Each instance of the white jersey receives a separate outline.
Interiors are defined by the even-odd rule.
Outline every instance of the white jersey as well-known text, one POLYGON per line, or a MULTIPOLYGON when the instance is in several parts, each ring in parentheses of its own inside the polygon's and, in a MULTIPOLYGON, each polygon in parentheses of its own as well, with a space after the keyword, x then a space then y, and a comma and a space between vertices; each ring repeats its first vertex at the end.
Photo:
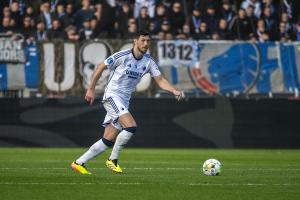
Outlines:
POLYGON ((148 72, 153 77, 161 75, 161 74, 156 63, 153 59, 149 54, 144 54, 141 59, 136 59, 133 54, 133 49, 128 49, 126 50, 120 51, 112 55, 105 60, 104 63, 110 71, 108 82, 104 93, 103 100, 109 97, 118 97, 122 101, 124 105, 128 107, 130 98, 131 98, 131 94, 135 89, 136 86, 139 82, 142 77, 148 72))

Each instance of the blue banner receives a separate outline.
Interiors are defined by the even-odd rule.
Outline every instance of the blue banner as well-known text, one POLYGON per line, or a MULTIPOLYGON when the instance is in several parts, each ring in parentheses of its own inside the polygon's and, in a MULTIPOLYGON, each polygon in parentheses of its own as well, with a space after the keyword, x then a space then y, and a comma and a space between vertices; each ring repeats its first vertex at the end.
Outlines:
POLYGON ((29 43, 21 41, 14 41, 9 38, 0 39, 1 46, 0 50, 1 54, 0 59, 0 90, 15 90, 27 88, 38 88, 39 80, 39 57, 37 45, 34 43, 29 43))
POLYGON ((185 41, 182 45, 179 41, 174 41, 174 47, 171 46, 172 41, 160 41, 158 47, 158 53, 163 54, 158 56, 162 69, 167 78, 173 82, 178 88, 191 91, 199 90, 211 94, 222 94, 233 93, 237 94, 254 93, 291 93, 299 90, 299 79, 298 75, 300 70, 300 62, 297 57, 300 52, 298 43, 293 43, 285 44, 272 42, 268 43, 221 42, 200 42, 196 46, 194 41, 189 44, 185 41), (172 51, 178 47, 184 46, 187 49, 192 48, 194 52, 189 52, 189 58, 197 57, 198 60, 191 59, 187 60, 173 60, 167 56, 186 58, 183 56, 176 56, 176 51, 172 51))

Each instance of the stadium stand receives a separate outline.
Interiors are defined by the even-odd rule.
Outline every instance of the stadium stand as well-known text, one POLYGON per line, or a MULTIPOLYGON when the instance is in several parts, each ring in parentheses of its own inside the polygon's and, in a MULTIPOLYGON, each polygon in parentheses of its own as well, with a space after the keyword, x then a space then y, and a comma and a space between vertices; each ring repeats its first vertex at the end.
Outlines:
POLYGON ((38 0, 34 1, 24 0, 3 0, 0 2, 1 10, 0 17, 1 21, 0 32, 9 35, 21 33, 28 39, 35 41, 46 40, 50 40, 56 38, 62 38, 66 40, 84 40, 98 38, 131 38, 134 33, 140 29, 148 29, 152 34, 154 38, 161 39, 189 39, 212 40, 247 40, 264 42, 265 41, 300 41, 300 14, 299 16, 300 5, 300 1, 282 0, 190 0, 185 1, 181 0, 74 0, 38 0))

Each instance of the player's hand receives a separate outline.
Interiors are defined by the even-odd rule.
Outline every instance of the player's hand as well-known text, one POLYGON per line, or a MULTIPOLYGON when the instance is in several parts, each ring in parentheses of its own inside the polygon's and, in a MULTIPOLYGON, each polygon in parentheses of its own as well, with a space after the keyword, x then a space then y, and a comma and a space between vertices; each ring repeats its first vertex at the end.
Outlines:
POLYGON ((173 93, 175 97, 178 101, 182 100, 186 97, 185 96, 183 91, 174 90, 176 91, 173 91, 173 93))
POLYGON ((95 97, 95 91, 94 90, 89 88, 86 93, 85 98, 86 101, 90 103, 90 105, 92 105, 94 101, 95 97))

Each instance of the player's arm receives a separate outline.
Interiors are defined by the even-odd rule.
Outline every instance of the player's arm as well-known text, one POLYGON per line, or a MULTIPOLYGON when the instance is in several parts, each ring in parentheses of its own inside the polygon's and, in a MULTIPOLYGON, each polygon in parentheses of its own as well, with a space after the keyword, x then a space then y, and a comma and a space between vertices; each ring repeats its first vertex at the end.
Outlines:
POLYGON ((178 101, 183 99, 184 98, 184 94, 183 92, 178 90, 174 87, 161 75, 157 76, 155 76, 153 77, 156 82, 159 86, 160 88, 171 93, 176 97, 178 101))
POLYGON ((97 82, 102 74, 106 67, 107 66, 103 63, 99 64, 93 74, 91 82, 88 88, 85 96, 85 100, 91 104, 92 104, 95 98, 95 89, 97 82))

